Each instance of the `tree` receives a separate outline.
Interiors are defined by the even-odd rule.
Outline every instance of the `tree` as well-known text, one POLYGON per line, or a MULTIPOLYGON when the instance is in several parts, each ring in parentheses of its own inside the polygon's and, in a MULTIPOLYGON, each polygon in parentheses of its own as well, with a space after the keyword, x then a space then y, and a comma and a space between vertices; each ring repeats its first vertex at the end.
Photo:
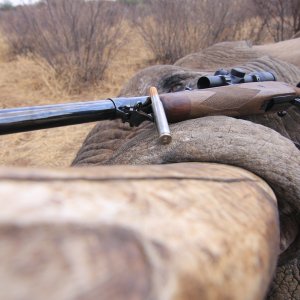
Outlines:
POLYGON ((0 9, 1 11, 5 11, 10 10, 14 8, 13 4, 8 0, 6 0, 6 1, 0 4, 0 9))

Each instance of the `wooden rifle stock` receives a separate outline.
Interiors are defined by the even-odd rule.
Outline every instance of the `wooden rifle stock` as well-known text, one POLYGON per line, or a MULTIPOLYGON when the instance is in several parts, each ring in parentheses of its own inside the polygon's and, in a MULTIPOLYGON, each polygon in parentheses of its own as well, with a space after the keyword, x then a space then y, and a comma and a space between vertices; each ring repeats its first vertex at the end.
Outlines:
POLYGON ((276 106, 272 107, 272 100, 277 98, 291 96, 292 99, 300 95, 300 88, 294 87, 286 83, 280 82, 270 81, 268 82, 256 82, 205 89, 180 92, 169 94, 161 94, 160 98, 164 106, 166 113, 169 122, 177 122, 189 119, 213 115, 240 116, 256 114, 260 114, 273 111, 281 111, 286 109, 292 104, 287 101, 281 101, 280 106, 278 102, 276 106))

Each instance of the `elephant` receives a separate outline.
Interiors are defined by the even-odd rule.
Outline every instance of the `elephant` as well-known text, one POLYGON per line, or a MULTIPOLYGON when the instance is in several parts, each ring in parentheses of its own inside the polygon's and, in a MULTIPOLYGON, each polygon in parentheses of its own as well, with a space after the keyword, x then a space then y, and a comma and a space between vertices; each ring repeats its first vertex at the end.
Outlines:
MULTIPOLYGON (((284 117, 274 114, 251 116, 236 119, 223 116, 208 117, 181 122, 170 126, 177 138, 174 143, 166 147, 157 144, 154 126, 151 122, 144 122, 140 127, 131 128, 119 121, 105 121, 98 123, 88 135, 72 164, 74 167, 123 164, 158 164, 184 162, 208 162, 223 163, 241 167, 254 173, 266 180, 274 191, 278 199, 281 230, 281 251, 274 277, 265 299, 300 299, 300 225, 299 221, 300 209, 300 194, 299 190, 300 176, 299 166, 300 160, 299 150, 300 140, 300 110, 296 107, 290 107, 284 117)), ((270 70, 276 73, 278 80, 297 85, 300 80, 300 57, 299 52, 300 38, 265 46, 253 46, 247 41, 218 43, 200 52, 191 54, 178 60, 174 65, 159 65, 149 67, 137 73, 122 89, 119 96, 138 96, 147 94, 149 86, 156 86, 159 93, 174 92, 183 90, 187 87, 194 89, 200 76, 210 74, 220 68, 240 67, 249 72, 253 71, 270 70)))
MULTIPOLYGON (((137 73, 121 90, 119 96, 141 96, 147 94, 149 86, 156 86, 160 93, 179 91, 185 89, 185 87, 196 88, 197 79, 201 76, 206 75, 219 68, 229 68, 235 66, 241 66, 247 71, 273 70, 276 74, 279 80, 296 85, 299 81, 299 68, 287 62, 280 59, 281 51, 277 52, 277 58, 265 56, 265 50, 261 52, 250 46, 246 41, 241 42, 225 42, 214 45, 206 49, 202 52, 189 55, 179 60, 173 65, 161 65, 149 67, 137 73), (191 65, 196 66, 191 69, 191 65)), ((152 125, 145 123, 142 127, 132 129, 118 121, 113 122, 105 121, 98 124, 88 135, 72 164, 73 165, 92 165, 103 164, 108 157, 124 142, 123 140, 130 139, 137 133, 152 125)), ((276 116, 251 116, 247 119, 254 121, 256 118, 258 122, 266 126, 270 126, 299 145, 299 122, 294 121, 297 110, 292 108, 286 118, 280 118, 276 116)), ((298 59, 299 67, 300 61, 299 55, 293 53, 290 60, 295 61, 298 59)), ((296 39, 293 44, 299 45, 300 39, 296 39)), ((273 45, 270 49, 274 49, 273 45)))

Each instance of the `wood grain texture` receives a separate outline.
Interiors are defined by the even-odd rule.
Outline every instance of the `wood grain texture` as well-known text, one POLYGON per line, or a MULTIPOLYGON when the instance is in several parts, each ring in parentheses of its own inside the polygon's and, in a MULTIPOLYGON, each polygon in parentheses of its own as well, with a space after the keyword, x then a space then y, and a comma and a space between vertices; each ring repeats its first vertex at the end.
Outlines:
POLYGON ((6 299, 200 299, 263 299, 275 268, 279 247, 279 229, 276 200, 272 190, 260 178, 242 169, 218 164, 186 163, 180 164, 154 166, 117 166, 75 169, 60 171, 56 170, 0 169, 0 238, 0 299, 6 299))
POLYGON ((241 116, 255 115, 265 113, 264 104, 269 101, 274 97, 288 95, 300 95, 300 89, 297 88, 283 82, 255 82, 251 83, 219 87, 201 90, 186 91, 169 94, 162 94, 160 97, 163 103, 169 122, 177 122, 193 118, 197 118, 212 115, 241 116))

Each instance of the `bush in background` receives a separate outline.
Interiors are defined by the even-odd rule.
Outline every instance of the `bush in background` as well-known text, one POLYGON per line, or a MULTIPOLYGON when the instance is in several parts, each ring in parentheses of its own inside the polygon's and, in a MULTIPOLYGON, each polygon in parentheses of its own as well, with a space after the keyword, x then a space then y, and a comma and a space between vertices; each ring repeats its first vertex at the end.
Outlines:
POLYGON ((217 42, 228 40, 233 40, 242 36, 240 28, 245 19, 245 7, 237 4, 241 1, 233 0, 188 0, 184 1, 178 0, 148 0, 145 4, 140 6, 140 10, 135 22, 144 40, 146 45, 153 53, 157 61, 164 63, 173 63, 180 58, 192 52, 196 52, 217 42))
POLYGON ((135 22, 146 45, 152 52, 159 63, 173 63, 180 58, 190 53, 199 51, 217 42, 236 40, 250 40, 255 43, 278 41, 290 38, 300 30, 300 0, 271 0, 267 1, 263 0, 190 0, 149 0, 138 6, 140 9, 136 15, 135 22))
POLYGON ((182 56, 195 50, 199 41, 203 39, 201 27, 199 27, 199 21, 194 18, 198 13, 192 9, 193 0, 189 0, 185 1, 177 0, 170 1, 166 0, 151 0, 141 6, 136 19, 135 24, 144 40, 146 45, 153 53, 158 62, 167 63, 171 63, 182 56))
POLYGON ((2 3, 0 3, 0 11, 5 11, 10 10, 14 8, 13 3, 12 5, 11 1, 7 0, 2 3))
POLYGON ((260 17, 265 25, 265 27, 275 42, 281 41, 290 38, 298 32, 300 31, 300 0, 267 0, 269 1, 261 0, 251 0, 253 1, 256 12, 260 17))
POLYGON ((109 64, 125 41, 126 33, 122 26, 128 28, 128 22, 132 22, 142 37, 147 48, 152 52, 156 62, 161 63, 173 63, 180 58, 190 53, 199 51, 217 42, 236 40, 250 40, 256 43, 280 41, 291 37, 300 30, 300 0, 190 0, 119 0, 115 1, 93 0, 42 0, 39 4, 20 6, 13 8, 0 10, 1 24, 13 54, 17 55, 22 54, 39 56, 72 88, 77 88, 83 83, 93 83, 101 81, 109 64))
POLYGON ((135 5, 143 3, 144 0, 117 0, 118 2, 128 5, 135 5))
POLYGON ((59 76, 66 77, 72 82, 71 87, 76 88, 79 83, 94 83, 102 79, 109 63, 117 52, 124 41, 125 37, 125 33, 122 27, 124 20, 124 14, 122 9, 115 3, 104 1, 62 0, 46 0, 41 3, 34 5, 28 5, 20 6, 3 16, 2 27, 9 43, 15 54, 32 53, 42 58, 56 71, 59 76))

